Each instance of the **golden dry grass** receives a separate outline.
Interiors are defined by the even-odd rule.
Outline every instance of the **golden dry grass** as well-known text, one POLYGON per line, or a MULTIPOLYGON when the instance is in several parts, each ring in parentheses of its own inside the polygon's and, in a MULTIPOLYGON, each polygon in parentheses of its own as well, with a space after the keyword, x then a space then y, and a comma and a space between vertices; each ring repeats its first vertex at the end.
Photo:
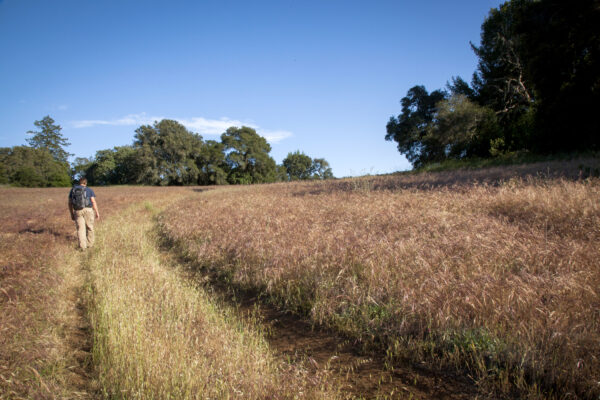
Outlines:
MULTIPOLYGON (((472 179, 473 173, 444 174, 443 180, 454 185, 419 184, 417 176, 391 176, 327 183, 292 184, 215 190, 194 201, 181 202, 162 216, 162 230, 204 269, 237 286, 262 290, 283 306, 308 315, 319 322, 387 351, 391 360, 425 361, 440 367, 467 371, 481 384, 502 395, 538 398, 561 398, 573 395, 583 398, 596 398, 600 393, 600 267, 600 184, 596 179, 573 181, 558 178, 538 177, 481 183, 484 179, 472 179)), ((442 179, 429 173, 424 179, 442 179)))
MULTIPOLYGON (((0 188, 0 399, 32 398, 39 399, 51 398, 74 399, 95 397, 95 386, 89 363, 88 351, 90 345, 81 302, 81 291, 84 279, 80 266, 80 257, 75 252, 74 224, 70 219, 67 207, 68 189, 32 189, 0 188)), ((168 196, 182 189, 171 189, 167 192, 151 188, 101 188, 96 190, 101 213, 105 216, 113 214, 132 202, 140 201, 148 197, 168 196)))
POLYGON ((276 362, 260 333, 253 326, 236 318, 234 313, 216 305, 202 290, 187 284, 172 263, 158 252, 152 216, 157 203, 131 208, 105 223, 99 233, 97 245, 86 263, 90 271, 89 294, 89 312, 94 338, 94 359, 105 398, 151 399, 335 399, 336 395, 324 389, 325 383, 308 376, 305 370, 276 362))

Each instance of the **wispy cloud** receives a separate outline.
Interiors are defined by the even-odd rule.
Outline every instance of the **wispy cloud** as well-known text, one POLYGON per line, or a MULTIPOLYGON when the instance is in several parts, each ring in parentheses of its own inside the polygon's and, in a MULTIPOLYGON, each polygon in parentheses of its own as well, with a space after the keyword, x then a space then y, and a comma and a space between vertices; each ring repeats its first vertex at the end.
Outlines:
POLYGON ((69 107, 68 105, 64 104, 62 105, 60 105, 56 108, 58 108, 58 110, 64 111, 68 109, 69 107))
POLYGON ((293 134, 293 133, 289 131, 280 130, 276 131, 272 131, 262 130, 259 129, 257 132, 271 143, 276 143, 281 141, 294 135, 293 134))
MULTIPOLYGON (((173 118, 190 130, 205 135, 219 135, 226 131, 229 127, 235 126, 239 127, 246 126, 253 128, 262 136, 272 143, 276 143, 289 137, 293 136, 292 132, 283 130, 266 130, 253 123, 244 122, 237 120, 228 118, 214 119, 209 119, 201 117, 193 117, 186 119, 181 119, 173 118)), ((149 116, 144 112, 139 114, 130 114, 121 118, 106 120, 82 120, 72 121, 71 123, 74 128, 86 128, 100 125, 107 126, 136 126, 152 124, 165 118, 161 116, 149 116)))
POLYGON ((189 119, 177 119, 177 121, 184 125, 188 129, 201 134, 210 135, 221 135, 227 128, 234 126, 239 126, 237 127, 246 126, 256 129, 259 128, 254 125, 236 120, 225 118, 217 120, 206 119, 201 117, 197 117, 189 119))
POLYGON ((163 120, 163 117, 151 117, 146 115, 146 113, 139 114, 130 114, 125 116, 121 118, 108 120, 82 120, 72 121, 73 127, 78 128, 86 128, 95 126, 99 125, 118 126, 131 126, 140 125, 151 124, 155 121, 163 120))

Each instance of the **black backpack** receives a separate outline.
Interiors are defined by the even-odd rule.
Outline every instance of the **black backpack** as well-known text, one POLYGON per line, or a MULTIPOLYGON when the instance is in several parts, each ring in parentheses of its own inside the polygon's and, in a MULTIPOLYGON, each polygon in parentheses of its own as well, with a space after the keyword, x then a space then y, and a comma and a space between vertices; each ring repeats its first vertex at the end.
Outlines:
POLYGON ((88 201, 87 197, 86 188, 82 186, 75 186, 72 190, 71 201, 73 206, 75 210, 80 210, 88 206, 88 201))

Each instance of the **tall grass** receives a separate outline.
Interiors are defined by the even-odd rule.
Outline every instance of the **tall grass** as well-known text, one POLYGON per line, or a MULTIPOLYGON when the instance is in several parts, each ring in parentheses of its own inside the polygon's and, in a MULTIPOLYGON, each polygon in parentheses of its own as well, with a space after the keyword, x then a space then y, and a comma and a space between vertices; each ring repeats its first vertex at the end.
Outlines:
POLYGON ((157 250, 152 218, 157 206, 149 202, 134 207, 105 223, 99 233, 97 248, 88 261, 90 279, 88 300, 94 339, 94 359, 106 397, 150 399, 237 399, 336 398, 324 390, 322 382, 311 382, 302 369, 280 364, 271 355, 266 343, 260 334, 251 324, 242 322, 232 313, 217 305, 200 289, 187 284, 173 266, 157 250))
POLYGON ((88 378, 85 349, 87 345, 85 335, 81 335, 82 322, 77 307, 77 289, 82 283, 78 274, 79 263, 70 244, 69 229, 72 225, 65 206, 66 192, 56 189, 25 189, 1 188, 0 193, 0 399, 34 398, 39 399, 81 399, 93 397, 93 380, 88 378))
MULTIPOLYGON (((82 254, 76 252, 75 228, 67 209, 68 188, 31 189, 2 187, 0 191, 0 399, 28 398, 33 399, 84 399, 97 397, 97 388, 91 363, 89 333, 81 300, 85 275, 80 266, 82 254)), ((132 203, 147 198, 173 197, 176 193, 190 189, 174 188, 115 187, 111 188, 95 188, 102 217, 116 213, 132 203)))
POLYGON ((166 212, 161 221, 163 231, 197 260, 199 267, 235 285, 261 290, 282 306, 311 316, 314 320, 361 339, 366 345, 386 350, 392 362, 423 361, 439 367, 466 371, 485 387, 498 394, 536 398, 562 398, 571 395, 592 399, 600 395, 600 265, 600 185, 597 180, 569 181, 558 179, 512 179, 502 183, 418 188, 418 176, 408 176, 409 185, 404 185, 401 177, 377 177, 368 185, 352 183, 275 185, 209 192, 196 202, 184 202, 166 212), (414 187, 406 191, 392 188, 414 187))

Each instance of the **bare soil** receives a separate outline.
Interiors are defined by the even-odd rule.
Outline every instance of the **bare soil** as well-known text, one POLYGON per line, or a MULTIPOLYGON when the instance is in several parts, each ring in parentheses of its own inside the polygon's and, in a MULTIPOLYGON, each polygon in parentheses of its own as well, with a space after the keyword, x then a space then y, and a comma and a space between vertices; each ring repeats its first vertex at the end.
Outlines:
POLYGON ((470 378, 443 371, 436 371, 417 365, 387 366, 384 355, 365 351, 359 343, 344 338, 337 334, 315 326, 299 316, 280 310, 260 300, 258 296, 238 294, 237 303, 242 315, 258 317, 264 325, 268 340, 272 348, 280 358, 288 362, 302 362, 314 375, 329 375, 339 386, 343 395, 349 398, 378 399, 471 399, 485 397, 470 378))
POLYGON ((451 400, 492 398, 489 393, 481 391, 470 377, 458 375, 451 371, 435 370, 422 365, 390 365, 386 362, 384 354, 373 351, 366 350, 362 344, 344 337, 338 333, 315 325, 305 318, 278 308, 267 301, 259 295, 229 286, 217 277, 203 274, 193 260, 183 258, 176 247, 167 242, 162 242, 161 247, 166 256, 174 257, 188 274, 188 278, 200 283, 210 292, 223 302, 238 309, 239 315, 245 319, 260 322, 262 331, 266 332, 266 338, 275 354, 282 362, 299 365, 305 368, 316 377, 326 376, 334 381, 344 398, 352 399, 446 399, 451 400))

